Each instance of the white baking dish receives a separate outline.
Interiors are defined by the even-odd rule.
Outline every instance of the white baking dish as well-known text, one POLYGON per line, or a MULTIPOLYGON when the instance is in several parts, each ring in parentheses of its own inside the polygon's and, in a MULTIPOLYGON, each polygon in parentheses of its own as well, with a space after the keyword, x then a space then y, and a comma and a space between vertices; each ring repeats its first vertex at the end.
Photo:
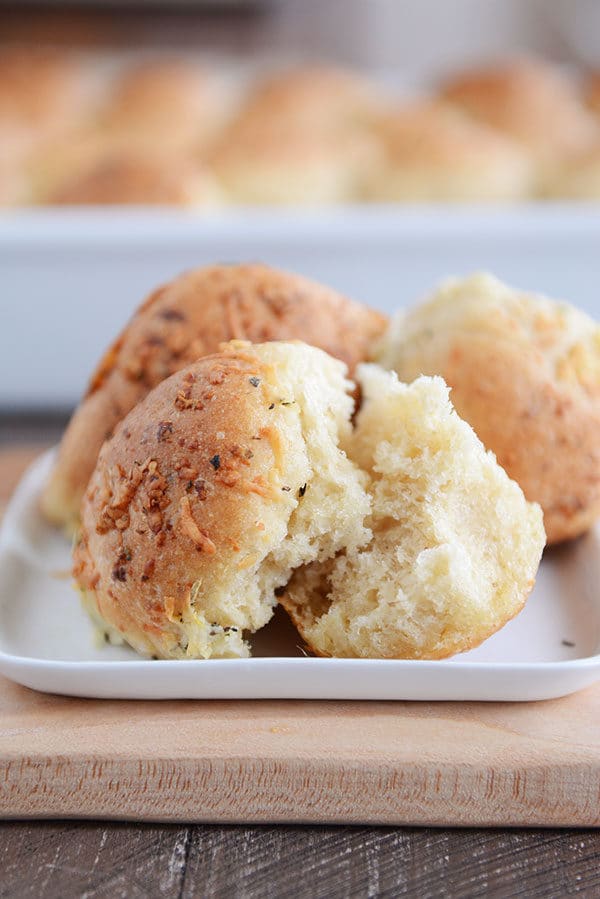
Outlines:
POLYGON ((157 285, 190 267, 221 261, 260 260, 314 277, 387 312, 414 302, 446 276, 486 268, 513 284, 566 299, 600 317, 600 206, 540 204, 510 207, 355 207, 315 210, 225 210, 208 214, 163 210, 48 210, 7 212, 0 215, 0 409, 72 405, 77 399, 99 355, 144 296, 157 285))
POLYGON ((32 466, 19 486, 6 513, 0 537, 0 673, 20 683, 42 691, 81 696, 131 699, 238 698, 449 700, 500 700, 519 701, 551 698, 571 693, 600 679, 600 532, 594 532, 573 544, 547 554, 542 564, 535 589, 522 614, 477 649, 445 661, 342 660, 303 657, 298 636, 282 613, 257 635, 254 645, 255 658, 243 660, 177 661, 145 661, 126 648, 96 644, 93 630, 68 576, 71 549, 64 538, 45 524, 38 513, 37 498, 53 457, 48 453, 32 466))

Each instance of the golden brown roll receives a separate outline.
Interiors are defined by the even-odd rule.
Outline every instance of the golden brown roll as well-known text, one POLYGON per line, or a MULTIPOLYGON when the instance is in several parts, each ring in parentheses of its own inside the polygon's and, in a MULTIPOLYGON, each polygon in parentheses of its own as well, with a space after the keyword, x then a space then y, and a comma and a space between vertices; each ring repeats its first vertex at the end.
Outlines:
POLYGON ((173 147, 190 148, 211 136, 219 118, 219 96, 213 78, 197 66, 181 59, 157 59, 142 63, 125 71, 117 81, 100 116, 100 123, 110 134, 126 136, 128 141, 173 147))
POLYGON ((147 205, 213 207, 218 205, 221 199, 221 193, 216 181, 209 171, 185 156, 153 152, 148 150, 102 148, 98 146, 95 158, 93 149, 87 162, 82 162, 81 169, 59 177, 57 171, 48 177, 55 180, 54 188, 41 193, 42 201, 49 205, 147 205))
POLYGON ((307 279, 256 264, 252 265, 219 265, 195 270, 181 276, 154 292, 141 306, 136 314, 102 359, 91 380, 86 396, 75 413, 62 440, 56 464, 43 496, 42 508, 49 520, 72 529, 77 525, 81 498, 96 462, 101 445, 122 418, 160 381, 199 358, 216 350, 222 342, 235 338, 259 342, 273 340, 299 339, 318 346, 347 363, 351 369, 368 355, 370 346, 387 324, 384 316, 307 279))
POLYGON ((363 397, 355 428, 345 444, 349 457, 367 473, 371 512, 366 522, 373 532, 369 543, 341 551, 335 558, 313 563, 296 571, 280 599, 312 652, 325 656, 428 659, 442 658, 475 647, 520 612, 533 585, 545 540, 540 507, 527 503, 519 486, 509 478, 466 423, 459 418, 449 402, 448 389, 440 378, 421 378, 409 385, 400 383, 394 373, 363 364, 356 370, 363 397))
POLYGON ((380 120, 375 131, 381 148, 378 159, 366 177, 364 192, 367 198, 380 201, 403 202, 422 201, 462 202, 510 201, 525 198, 532 190, 533 174, 530 158, 518 145, 486 126, 469 119, 452 109, 436 103, 422 102, 398 110, 380 120))
POLYGON ((212 135, 218 103, 218 94, 210 77, 193 64, 180 60, 157 60, 145 62, 126 70, 114 84, 108 99, 99 110, 93 107, 66 134, 62 134, 33 154, 28 163, 35 198, 42 204, 129 204, 213 206, 220 204, 222 197, 216 181, 198 158, 202 142, 212 135))
POLYGON ((262 123, 277 120, 282 129, 303 130, 310 133, 342 129, 346 130, 366 126, 386 103, 382 93, 367 79, 352 71, 328 66, 305 66, 277 73, 263 80, 248 97, 239 114, 240 121, 262 123))
POLYGON ((35 187, 30 177, 29 164, 31 157, 43 153, 47 145, 68 132, 81 115, 93 92, 93 81, 87 68, 72 54, 63 50, 23 45, 8 45, 0 48, 0 166, 3 170, 0 176, 2 181, 0 202, 4 205, 21 205, 37 201, 35 187), (12 170, 14 181, 9 177, 12 170))
POLYGON ((230 201, 241 204, 294 205, 325 205, 357 199, 365 170, 371 167, 376 148, 368 126, 383 104, 371 85, 353 73, 327 67, 306 67, 275 75, 260 84, 213 146, 208 159, 230 201))
POLYGON ((56 49, 15 45, 0 47, 0 129, 21 129, 33 137, 59 130, 80 111, 82 99, 82 87, 85 80, 81 68, 69 53, 56 49))
POLYGON ((583 103, 574 85, 554 67, 535 60, 518 60, 485 68, 471 70, 450 78, 441 86, 440 95, 443 100, 454 104, 478 120, 497 129, 522 143, 541 161, 551 161, 560 155, 581 149, 595 138, 596 125, 583 103))
POLYGON ((65 183, 81 176, 85 172, 97 165, 112 149, 105 136, 92 127, 85 126, 70 130, 66 134, 60 135, 34 149, 27 158, 26 167, 31 183, 31 191, 35 202, 42 204, 65 183))
POLYGON ((376 148, 369 135, 341 133, 333 130, 313 132, 284 125, 275 119, 262 122, 253 121, 232 124, 213 148, 208 161, 225 195, 230 202, 243 205, 316 206, 347 202, 358 198, 365 171, 370 167, 376 148))
POLYGON ((232 345, 219 354, 203 358, 159 384, 118 426, 112 439, 104 444, 83 502, 81 535, 74 551, 74 575, 91 615, 110 640, 125 640, 139 652, 165 658, 205 658, 249 655, 246 637, 269 621, 276 603, 276 593, 299 564, 332 556, 341 548, 365 542, 370 535, 363 523, 370 507, 359 470, 340 449, 340 441, 348 436, 353 405, 343 364, 305 343, 273 343, 261 345, 232 345))
POLYGON ((421 374, 443 376, 452 390, 452 400, 459 415, 466 419, 512 478, 518 482, 529 500, 539 502, 544 512, 545 527, 550 544, 584 533, 600 514, 600 326, 570 305, 512 289, 489 275, 475 275, 463 280, 446 282, 425 304, 397 317, 375 356, 383 366, 394 369, 402 380, 410 381, 421 374))
POLYGON ((547 171, 543 183, 541 194, 548 198, 556 199, 597 201, 600 197, 600 141, 584 151, 567 157, 561 160, 547 171))

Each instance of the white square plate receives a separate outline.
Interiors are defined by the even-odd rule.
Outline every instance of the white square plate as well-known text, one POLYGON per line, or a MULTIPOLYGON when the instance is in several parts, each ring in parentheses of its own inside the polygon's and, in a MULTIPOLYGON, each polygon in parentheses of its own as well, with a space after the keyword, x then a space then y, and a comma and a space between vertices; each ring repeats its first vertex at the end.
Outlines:
POLYGON ((429 661, 320 659, 303 656, 299 639, 283 612, 255 637, 253 658, 241 660, 154 661, 142 659, 127 647, 98 646, 92 628, 69 578, 70 548, 64 537, 45 524, 38 511, 38 494, 52 464, 52 453, 47 453, 30 468, 13 496, 0 533, 0 672, 18 683, 46 692, 89 697, 133 699, 227 699, 285 698, 302 699, 487 700, 525 701, 552 698, 571 693, 600 679, 600 531, 594 531, 573 544, 546 552, 536 586, 522 614, 477 649, 449 660, 429 661))

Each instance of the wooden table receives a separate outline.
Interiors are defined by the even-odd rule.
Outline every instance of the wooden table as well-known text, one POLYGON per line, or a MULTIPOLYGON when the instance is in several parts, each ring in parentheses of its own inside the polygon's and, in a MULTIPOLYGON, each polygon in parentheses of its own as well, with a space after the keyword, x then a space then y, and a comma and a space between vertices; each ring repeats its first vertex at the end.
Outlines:
MULTIPOLYGON (((0 824, 0 897, 134 897, 242 896, 247 897, 404 896, 431 897, 560 897, 577 894, 587 897, 600 896, 600 831, 507 830, 364 827, 167 825, 81 822, 13 822, 0 824)), ((53 431, 46 423, 37 435, 28 428, 27 437, 40 436, 39 442, 25 449, 13 443, 22 428, 12 425, 11 445, 0 451, 0 511, 7 500, 24 464, 36 454, 53 431)), ((6 438, 6 423, 0 432, 6 438)))

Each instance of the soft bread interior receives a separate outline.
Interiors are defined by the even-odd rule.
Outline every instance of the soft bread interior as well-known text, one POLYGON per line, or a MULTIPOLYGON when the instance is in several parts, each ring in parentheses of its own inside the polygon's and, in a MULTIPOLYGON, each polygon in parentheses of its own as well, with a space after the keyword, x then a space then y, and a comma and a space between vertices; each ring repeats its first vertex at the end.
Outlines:
POLYGON ((533 585, 545 540, 541 511, 536 504, 527 503, 519 486, 506 475, 469 426, 453 411, 443 379, 422 377, 409 386, 398 381, 397 376, 372 365, 359 366, 358 377, 364 396, 354 433, 345 441, 349 457, 369 474, 372 540, 362 548, 345 550, 332 560, 310 565, 296 572, 282 600, 309 646, 318 654, 350 657, 439 658, 474 647, 520 611, 533 585))

